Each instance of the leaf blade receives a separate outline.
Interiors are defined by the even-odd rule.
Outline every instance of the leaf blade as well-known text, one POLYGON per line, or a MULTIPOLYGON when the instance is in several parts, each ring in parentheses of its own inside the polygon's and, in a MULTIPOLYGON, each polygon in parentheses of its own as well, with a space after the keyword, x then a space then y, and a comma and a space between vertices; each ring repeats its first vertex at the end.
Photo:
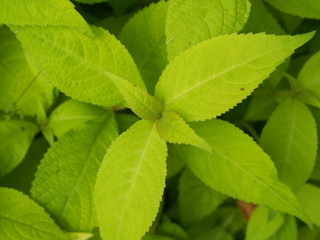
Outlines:
POLYGON ((192 126, 198 134, 212 146, 213 150, 213 155, 201 150, 186 146, 179 146, 180 152, 190 170, 200 179, 209 186, 216 190, 238 199, 251 203, 265 205, 277 210, 290 213, 309 223, 308 217, 306 216, 294 195, 287 186, 280 182, 277 177, 277 173, 273 163, 270 159, 254 141, 247 135, 233 125, 221 120, 211 120, 201 123, 193 123, 192 126))
POLYGON ((189 144, 200 148, 210 152, 212 151, 210 146, 200 137, 193 130, 179 115, 172 111, 163 111, 160 118, 156 120, 156 126, 159 134, 162 138, 168 142, 172 143, 183 144, 189 144))
POLYGON ((320 98, 320 71, 318 65, 319 67, 320 57, 320 51, 319 51, 310 58, 303 67, 300 72, 298 76, 298 81, 302 86, 303 89, 308 91, 315 95, 319 100, 320 98))
POLYGON ((3 0, 1 9, 0 14, 0 23, 8 25, 25 26, 29 25, 48 26, 64 26, 73 28, 87 34, 92 35, 92 32, 89 26, 79 13, 74 9, 74 5, 69 1, 65 0, 58 0, 38 1, 16 0, 14 5, 10 0, 3 0))
POLYGON ((93 202, 93 189, 97 172, 108 147, 117 136, 117 126, 112 112, 108 112, 100 119, 89 123, 80 129, 74 130, 67 133, 58 140, 49 150, 42 160, 32 184, 31 193, 32 197, 38 201, 57 221, 65 229, 71 232, 91 232, 96 225, 96 215, 93 202))
POLYGON ((133 18, 131 18, 123 28, 119 36, 119 38, 123 44, 127 47, 130 53, 131 53, 144 80, 149 93, 153 94, 155 85, 159 78, 163 69, 164 69, 167 64, 167 54, 165 40, 165 21, 169 2, 161 1, 156 4, 152 4, 136 14, 133 18))
POLYGON ((226 1, 214 0, 210 1, 192 0, 172 0, 169 4, 168 14, 166 22, 166 35, 168 55, 168 59, 171 61, 174 57, 179 55, 190 47, 210 38, 221 35, 239 32, 243 27, 249 15, 250 7, 250 2, 246 0, 232 0, 226 1))
POLYGON ((309 177, 313 169, 316 160, 317 150, 317 129, 316 124, 311 112, 304 104, 292 99, 288 99, 277 107, 269 119, 262 132, 260 142, 260 146, 262 147, 275 163, 278 171, 280 180, 289 185, 293 191, 297 191, 309 177))
POLYGON ((53 86, 48 83, 39 73, 34 74, 28 63, 20 43, 12 32, 6 27, 1 27, 0 30, 0 73, 1 77, 0 86, 0 108, 6 112, 20 112, 26 116, 34 116, 38 114, 39 106, 44 109, 48 109, 53 102, 54 98, 54 91, 53 86))
POLYGON ((280 1, 282 0, 264 0, 268 3, 274 7, 286 13, 304 18, 319 19, 320 19, 320 5, 319 1, 315 0, 302 1, 294 0, 280 1))
POLYGON ((0 212, 1 238, 4 240, 10 240, 19 239, 23 240, 36 239, 51 240, 53 236, 56 240, 68 240, 67 236, 63 233, 45 211, 42 207, 41 207, 28 197, 20 192, 13 189, 6 188, 0 187, 0 212))
POLYGON ((233 35, 220 36, 203 42, 185 52, 171 62, 164 71, 156 87, 156 97, 163 102, 165 110, 173 110, 183 117, 187 121, 196 121, 208 119, 218 116, 233 107, 245 98, 287 57, 293 53, 294 49, 302 45, 312 37, 315 33, 309 33, 305 35, 291 36, 277 36, 261 34, 233 35), (207 108, 214 104, 214 108, 207 108), (211 56, 220 56, 215 58, 211 56))
POLYGON ((107 107, 122 104, 123 99, 113 82, 105 73, 106 72, 125 79, 145 90, 145 87, 136 66, 128 52, 124 47, 115 37, 105 30, 98 28, 93 28, 96 37, 92 39, 72 29, 55 27, 13 27, 18 31, 17 36, 30 60, 42 72, 46 78, 62 91, 74 99, 107 107))
POLYGON ((31 122, 19 120, 14 120, 10 121, 0 121, 0 163, 1 161, 0 168, 0 177, 6 174, 15 168, 24 158, 31 144, 34 137, 39 130, 37 126, 31 122))
POLYGON ((165 167, 166 147, 165 143, 158 134, 154 122, 144 120, 140 120, 116 139, 109 149, 106 155, 98 174, 95 190, 95 201, 98 217, 99 226, 101 230, 101 234, 105 239, 120 240, 130 239, 135 240, 139 240, 146 232, 155 218, 163 192, 165 177, 165 167), (111 191, 114 194, 110 195, 111 191))
POLYGON ((180 218, 183 224, 187 225, 191 223, 197 222, 201 220, 210 214, 225 200, 226 196, 218 192, 207 186, 196 177, 187 169, 182 173, 179 183, 179 195, 178 197, 180 218))

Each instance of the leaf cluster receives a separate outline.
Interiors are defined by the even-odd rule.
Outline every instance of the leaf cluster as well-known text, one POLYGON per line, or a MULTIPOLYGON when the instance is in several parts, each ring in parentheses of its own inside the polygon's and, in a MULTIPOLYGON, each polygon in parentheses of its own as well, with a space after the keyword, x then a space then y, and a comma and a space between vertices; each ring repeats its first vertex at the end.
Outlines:
POLYGON ((136 0, 31 0, 1 0, 0 17, 0 240, 83 240, 87 239, 120 240, 203 240, 211 239, 232 240, 317 240, 320 235, 320 153, 318 139, 320 124, 320 34, 320 4, 318 0, 209 0, 170 0, 166 1, 136 0))

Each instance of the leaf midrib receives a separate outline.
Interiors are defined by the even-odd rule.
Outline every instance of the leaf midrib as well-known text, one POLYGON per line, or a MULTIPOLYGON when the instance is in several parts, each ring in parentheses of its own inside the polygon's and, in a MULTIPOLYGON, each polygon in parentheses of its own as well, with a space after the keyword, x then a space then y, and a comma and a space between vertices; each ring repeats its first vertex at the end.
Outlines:
MULTIPOLYGON (((290 44, 283 45, 277 48, 273 48, 272 50, 261 55, 255 57, 243 63, 229 69, 215 76, 209 78, 198 85, 192 87, 186 91, 185 91, 181 94, 176 96, 165 104, 167 106, 164 108, 167 108, 176 101, 177 101, 177 99, 181 98, 194 90, 195 90, 200 87, 217 78, 222 76, 227 73, 239 68, 256 60, 272 53, 279 50, 280 49, 285 47, 286 46, 294 45, 294 44, 299 41, 297 40, 290 42, 290 44)), ((231 84, 224 80, 226 83, 230 85, 231 84)))
MULTIPOLYGON (((58 49, 64 52, 68 55, 76 59, 77 59, 80 64, 88 67, 93 69, 93 70, 97 72, 101 75, 107 78, 114 86, 117 90, 117 87, 113 80, 108 77, 105 73, 106 72, 113 74, 120 78, 122 78, 122 77, 115 73, 113 73, 108 70, 102 70, 96 67, 90 63, 86 60, 74 54, 56 43, 57 42, 50 41, 46 38, 45 38, 33 31, 33 34, 44 41, 54 46, 58 49)), ((101 84, 101 86, 105 85, 106 84, 101 84)), ((113 54, 114 54, 112 51, 110 52, 113 54)))
POLYGON ((122 228, 123 222, 124 213, 127 208, 127 207, 131 193, 133 189, 140 169, 143 162, 143 159, 148 145, 152 134, 155 122, 154 122, 147 137, 146 141, 141 152, 139 161, 137 162, 136 167, 137 171, 136 169, 134 176, 133 174, 133 178, 131 186, 129 189, 128 193, 125 195, 124 194, 125 200, 125 201, 121 210, 120 219, 120 223, 117 232, 117 236, 119 236, 119 234, 122 228))
MULTIPOLYGON (((275 193, 273 194, 284 201, 281 202, 287 202, 287 200, 282 198, 282 196, 280 195, 271 188, 258 178, 249 172, 245 169, 231 161, 228 156, 227 156, 215 148, 214 147, 214 151, 221 155, 224 159, 230 163, 230 164, 239 169, 245 173, 250 177, 255 180, 263 186, 264 186, 272 192, 275 193)), ((294 207, 293 209, 291 204, 289 204, 290 208, 294 210, 293 212, 297 212, 295 208, 294 207)), ((273 181, 277 179, 275 179, 269 178, 272 179, 273 181)))
POLYGON ((0 219, 2 218, 8 221, 10 221, 24 226, 38 230, 40 232, 44 232, 48 234, 54 235, 59 237, 59 240, 61 236, 60 236, 55 233, 50 232, 43 229, 39 228, 36 226, 27 224, 16 219, 11 218, 7 216, 0 215, 0 219))
POLYGON ((84 159, 85 159, 85 163, 83 164, 79 174, 75 183, 70 193, 67 197, 64 204, 63 205, 63 209, 62 207, 61 212, 59 215, 62 219, 68 206, 70 202, 71 197, 75 191, 78 185, 80 180, 84 174, 85 172, 85 170, 90 162, 93 148, 95 147, 101 135, 107 127, 109 127, 110 122, 112 114, 109 113, 102 124, 102 125, 98 130, 96 136, 93 141, 84 159))

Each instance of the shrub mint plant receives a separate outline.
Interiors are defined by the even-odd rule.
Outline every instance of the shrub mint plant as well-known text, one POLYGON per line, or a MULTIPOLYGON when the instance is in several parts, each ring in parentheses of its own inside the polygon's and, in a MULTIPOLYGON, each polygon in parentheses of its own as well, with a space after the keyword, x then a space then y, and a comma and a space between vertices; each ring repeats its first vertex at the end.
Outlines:
POLYGON ((320 169, 318 143, 320 116, 320 58, 319 33, 320 5, 317 0, 291 0, 286 2, 278 0, 185 0, 151 1, 79 0, 15 1, 1 0, 0 21, 0 178, 0 240, 73 240, 92 239, 115 240, 188 240, 223 239, 270 240, 319 239, 320 211, 316 203, 320 201, 320 169))

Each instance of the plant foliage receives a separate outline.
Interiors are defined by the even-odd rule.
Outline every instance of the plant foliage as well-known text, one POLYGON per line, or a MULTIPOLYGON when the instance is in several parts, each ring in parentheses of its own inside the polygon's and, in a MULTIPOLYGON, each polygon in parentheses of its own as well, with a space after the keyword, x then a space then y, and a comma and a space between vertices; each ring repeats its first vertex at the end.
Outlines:
POLYGON ((320 152, 318 140, 320 125, 320 34, 320 4, 318 0, 207 0, 76 0, 72 2, 68 0, 0 0, 0 240, 7 240, 205 240, 209 239, 232 240, 318 240, 320 229, 320 152))

